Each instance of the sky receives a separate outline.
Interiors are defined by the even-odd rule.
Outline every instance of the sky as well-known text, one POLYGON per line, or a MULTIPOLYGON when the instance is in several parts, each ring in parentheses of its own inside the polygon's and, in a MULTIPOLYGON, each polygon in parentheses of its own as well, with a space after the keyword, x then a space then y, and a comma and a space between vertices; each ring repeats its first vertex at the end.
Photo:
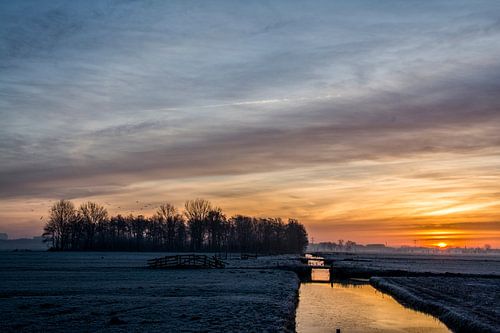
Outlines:
POLYGON ((500 3, 496 1, 140 1, 19 1, 0 1, 0 230, 13 238, 40 235, 51 204, 62 198, 79 203, 91 200, 101 203, 112 213, 151 215, 160 203, 170 202, 181 208, 185 200, 199 198, 208 199, 228 213, 300 219, 314 242, 347 239, 363 243, 431 246, 442 241, 454 246, 500 246, 500 3))

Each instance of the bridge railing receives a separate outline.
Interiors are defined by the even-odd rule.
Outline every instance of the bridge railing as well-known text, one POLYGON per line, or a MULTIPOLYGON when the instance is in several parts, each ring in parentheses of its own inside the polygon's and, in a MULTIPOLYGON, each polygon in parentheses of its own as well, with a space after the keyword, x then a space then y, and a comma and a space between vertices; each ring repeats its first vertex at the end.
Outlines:
POLYGON ((206 255, 190 254, 184 255, 178 255, 166 256, 158 258, 151 259, 147 261, 148 267, 153 268, 224 268, 225 264, 224 262, 215 256, 210 257, 206 255))

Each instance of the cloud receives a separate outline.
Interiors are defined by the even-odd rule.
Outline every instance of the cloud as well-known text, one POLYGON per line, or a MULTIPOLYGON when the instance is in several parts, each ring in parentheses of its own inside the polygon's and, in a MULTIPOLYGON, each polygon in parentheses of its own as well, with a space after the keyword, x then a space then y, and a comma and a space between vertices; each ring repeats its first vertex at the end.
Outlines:
POLYGON ((484 151, 487 155, 497 151, 500 141, 497 135, 500 125, 500 100, 495 93, 500 87, 500 82, 494 81, 500 72, 490 66, 488 74, 481 68, 466 75, 473 82, 426 81, 402 91, 384 91, 357 98, 304 101, 298 105, 286 102, 287 117, 269 117, 269 123, 256 128, 241 126, 235 128, 215 127, 213 132, 203 131, 183 137, 183 132, 169 134, 168 121, 145 121, 140 123, 120 125, 67 137, 54 138, 37 144, 43 151, 41 164, 16 165, 2 172, 3 195, 7 196, 33 188, 32 195, 49 190, 51 182, 65 180, 70 183, 113 181, 126 183, 128 179, 145 179, 206 176, 270 171, 319 164, 335 164, 358 160, 375 160, 441 153, 469 154, 484 151), (82 152, 73 156, 69 154, 58 156, 61 147, 82 152))
MULTIPOLYGON (((309 3, 145 2, 98 1, 83 3, 26 1, 0 4, 0 117, 0 199, 109 196, 132 190, 133 184, 187 182, 200 185, 213 184, 205 193, 229 200, 232 196, 270 200, 267 194, 282 190, 296 193, 301 186, 311 186, 311 190, 298 196, 324 209, 329 205, 315 197, 314 190, 323 191, 325 185, 314 183, 319 179, 340 179, 352 183, 344 191, 355 191, 366 176, 376 182, 384 174, 397 177, 402 191, 416 179, 430 186, 428 192, 435 191, 434 182, 466 184, 477 192, 466 197, 475 202, 479 195, 495 199, 488 190, 472 186, 464 167, 455 169, 452 175, 438 165, 446 158, 446 166, 473 160, 470 173, 489 172, 495 177, 494 158, 499 153, 500 105, 499 21, 500 8, 490 2, 477 3, 441 1, 431 3, 309 3), (273 177, 252 188, 255 174, 273 177), (424 158, 432 165, 422 171, 424 158), (303 183, 294 182, 300 171, 303 183)), ((272 203, 284 210, 294 206, 287 200, 272 203)), ((337 213, 354 218, 348 209, 337 213)), ((307 216, 306 207, 296 211, 307 216)))

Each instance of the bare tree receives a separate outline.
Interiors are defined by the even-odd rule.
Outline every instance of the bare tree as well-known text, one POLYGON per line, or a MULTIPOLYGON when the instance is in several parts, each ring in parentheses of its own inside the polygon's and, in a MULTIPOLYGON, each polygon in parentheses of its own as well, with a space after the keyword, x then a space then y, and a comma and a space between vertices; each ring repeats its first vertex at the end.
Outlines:
POLYGON ((257 218, 238 215, 228 219, 220 208, 213 208, 208 201, 201 199, 186 202, 184 215, 188 218, 187 224, 183 216, 170 204, 161 205, 155 215, 148 218, 141 215, 137 216, 130 215, 126 217, 120 215, 109 218, 106 209, 97 203, 89 202, 82 204, 77 211, 70 201, 62 200, 54 204, 49 212, 49 218, 44 229, 44 240, 51 243, 54 250, 92 250, 185 251, 189 242, 191 250, 220 252, 225 251, 239 251, 261 253, 301 253, 307 244, 307 234, 303 225, 292 219, 285 223, 279 218, 257 218))
POLYGON ((157 215, 165 220, 169 220, 168 219, 173 217, 177 214, 177 210, 173 205, 169 203, 165 203, 165 204, 160 205, 157 211, 157 215))
POLYGON ((239 244, 239 248, 240 252, 248 252, 254 250, 253 245, 253 241, 256 237, 254 231, 254 221, 251 217, 239 215, 231 219, 234 224, 237 236, 236 242, 239 244))
POLYGON ((298 220, 293 219, 289 219, 288 223, 286 226, 286 245, 288 252, 297 253, 304 251, 308 243, 307 233, 303 225, 298 222, 298 220))
POLYGON ((84 246, 88 249, 93 248, 95 237, 96 231, 100 231, 101 238, 100 241, 101 244, 105 242, 104 238, 104 234, 103 230, 105 226, 104 223, 107 219, 108 215, 107 210, 102 206, 96 203, 92 202, 87 202, 82 204, 81 204, 78 210, 78 218, 82 226, 85 236, 84 246))
POLYGON ((179 247, 179 245, 176 245, 176 239, 180 239, 181 244, 185 241, 185 235, 182 234, 185 233, 184 218, 172 204, 167 203, 160 206, 157 212, 157 216, 160 217, 163 222, 162 229, 163 238, 166 243, 166 250, 172 250, 179 247))
POLYGON ((211 251, 217 251, 221 249, 224 238, 224 233, 226 229, 226 218, 221 209, 217 207, 211 210, 210 210, 206 218, 207 223, 206 223, 208 239, 208 249, 211 251))
POLYGON ((75 222, 76 218, 76 212, 73 203, 67 200, 60 200, 53 205, 49 211, 49 220, 44 229, 44 237, 53 243, 53 249, 60 250, 65 250, 69 248, 70 234, 70 230, 71 224, 75 222))
POLYGON ((188 220, 199 220, 201 221, 205 219, 212 208, 209 201, 203 199, 197 198, 198 199, 186 201, 185 206, 185 214, 188 220))
POLYGON ((197 198, 198 199, 186 201, 185 206, 185 214, 188 220, 188 224, 189 232, 191 239, 191 246, 192 250, 197 251, 201 250, 202 248, 205 235, 206 224, 206 220, 209 213, 211 209, 211 205, 209 201, 203 199, 197 198))

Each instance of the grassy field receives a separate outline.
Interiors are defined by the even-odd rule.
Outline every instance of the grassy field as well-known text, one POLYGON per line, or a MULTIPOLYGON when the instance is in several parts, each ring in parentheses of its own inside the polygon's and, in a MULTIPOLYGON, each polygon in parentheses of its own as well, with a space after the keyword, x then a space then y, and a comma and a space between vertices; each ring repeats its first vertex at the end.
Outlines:
MULTIPOLYGON (((222 270, 152 270, 144 268, 147 259, 160 255, 156 253, 64 253, 30 252, 22 253, 0 252, 0 332, 37 331, 65 332, 70 331, 137 331, 160 332, 172 331, 187 332, 254 331, 294 331, 295 311, 299 281, 293 272, 261 268, 257 269, 234 268, 230 267, 257 265, 256 261, 252 264, 230 260, 229 268, 222 270)), ((260 262, 263 266, 272 262, 263 258, 260 262)))

